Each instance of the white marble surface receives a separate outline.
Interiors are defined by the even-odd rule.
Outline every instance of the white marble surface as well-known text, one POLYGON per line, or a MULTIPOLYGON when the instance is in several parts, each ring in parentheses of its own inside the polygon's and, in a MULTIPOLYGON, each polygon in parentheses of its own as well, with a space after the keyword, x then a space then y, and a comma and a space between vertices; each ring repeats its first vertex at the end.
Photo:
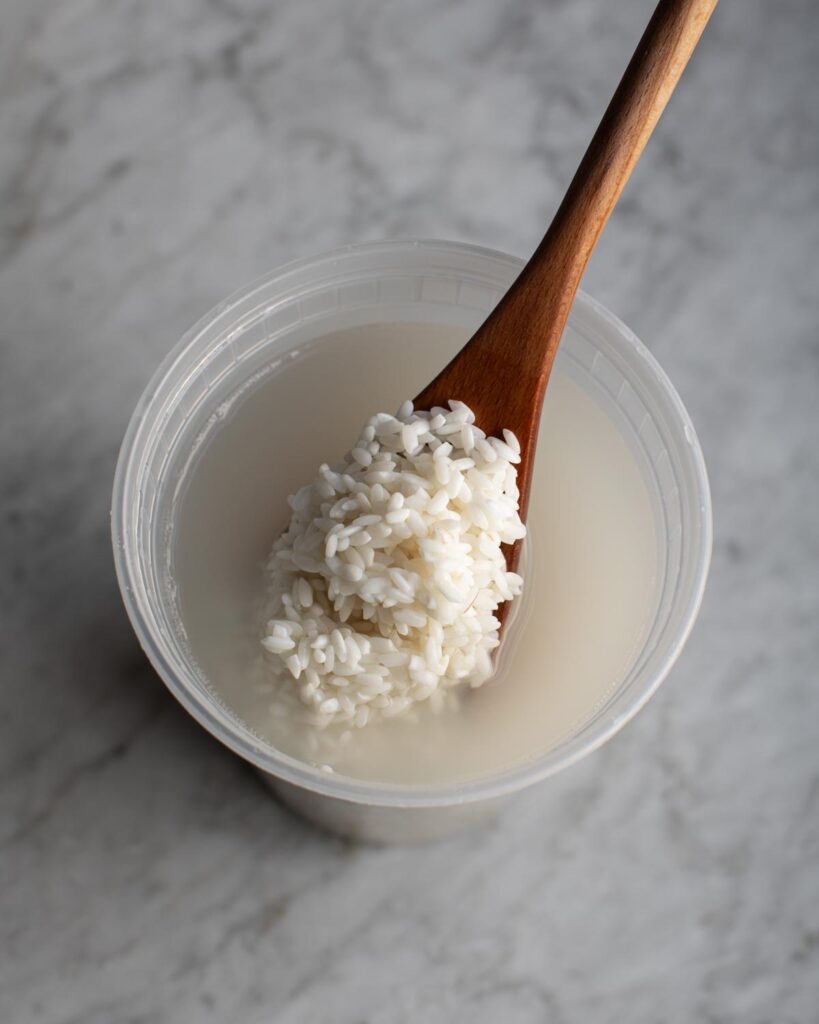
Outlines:
POLYGON ((287 259, 355 240, 403 236, 453 237, 528 255, 542 231, 648 15, 652 0, 414 0, 167 0, 4 0, 0 14, 0 515, 2 519, 0 755, 0 1020, 14 1024, 217 1022, 716 1022, 799 1024, 819 1020, 819 535, 817 216, 819 17, 814 0, 722 4, 594 258, 585 286, 626 319, 662 360, 689 405, 710 463, 716 511, 716 553, 704 611, 683 658, 654 702, 604 750, 523 798, 491 829, 420 849, 356 848, 323 836, 276 806, 247 768, 190 722, 145 664, 120 607, 108 544, 108 505, 115 455, 130 409, 157 361, 190 322, 239 284, 287 259))

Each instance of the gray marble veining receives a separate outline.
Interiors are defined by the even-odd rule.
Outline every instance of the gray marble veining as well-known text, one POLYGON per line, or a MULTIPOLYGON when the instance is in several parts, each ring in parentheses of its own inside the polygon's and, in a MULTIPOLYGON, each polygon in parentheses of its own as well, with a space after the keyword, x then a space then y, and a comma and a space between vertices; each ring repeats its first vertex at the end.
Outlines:
POLYGON ((815 266, 819 242, 819 16, 812 0, 721 5, 596 253, 584 286, 621 315, 658 355, 691 409, 709 462, 717 517, 714 563, 702 615, 683 657, 653 703, 605 749, 524 797, 490 829, 420 849, 355 848, 319 834, 274 804, 249 770, 187 719, 144 662, 119 605, 108 545, 108 505, 115 454, 131 408, 157 361, 190 323, 239 284, 285 260, 356 240, 402 236, 453 237, 527 255, 538 240, 648 15, 652 0, 450 0, 353 0, 168 0, 7 0, 0 15, 0 504, 2 559, 0 578, 0 1020, 14 1024, 146 1024, 150 1022, 605 1022, 809 1022, 819 1020, 819 444, 819 304, 815 266))

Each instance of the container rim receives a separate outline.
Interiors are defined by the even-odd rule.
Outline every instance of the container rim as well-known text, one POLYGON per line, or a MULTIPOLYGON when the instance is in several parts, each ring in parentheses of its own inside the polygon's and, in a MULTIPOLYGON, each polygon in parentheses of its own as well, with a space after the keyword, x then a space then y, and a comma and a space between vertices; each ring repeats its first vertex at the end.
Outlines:
POLYGON ((666 678, 688 639, 701 605, 710 565, 713 533, 710 488, 703 454, 689 415, 668 376, 652 354, 624 323, 596 300, 579 290, 575 300, 615 328, 636 350, 646 364, 684 430, 699 501, 697 562, 689 593, 659 668, 634 700, 623 712, 583 737, 568 738, 540 757, 496 774, 460 782, 429 785, 382 783, 330 774, 273 749, 231 720, 214 700, 209 700, 177 675, 162 638, 157 637, 142 597, 141 576, 128 526, 128 502, 138 470, 138 442, 150 424, 148 413, 160 387, 167 381, 175 364, 203 331, 261 289, 310 269, 316 271, 349 259, 416 251, 473 257, 505 266, 516 274, 524 265, 524 260, 475 244, 432 239, 410 239, 350 244, 316 256, 293 260, 237 289, 187 330, 158 366, 139 399, 124 434, 113 481, 111 531, 116 574, 125 608, 143 651, 172 694, 205 729, 235 753, 264 772, 310 791, 350 802, 386 807, 443 807, 497 798, 510 794, 553 775, 599 748, 637 714, 666 678))

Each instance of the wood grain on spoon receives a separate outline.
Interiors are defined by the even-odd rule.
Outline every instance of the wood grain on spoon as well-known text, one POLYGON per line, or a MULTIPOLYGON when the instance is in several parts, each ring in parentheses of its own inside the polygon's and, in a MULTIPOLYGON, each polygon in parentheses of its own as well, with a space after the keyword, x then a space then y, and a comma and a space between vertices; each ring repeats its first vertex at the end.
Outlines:
MULTIPOLYGON (((718 0, 661 0, 607 109, 547 233, 525 268, 479 330, 434 380, 415 399, 416 408, 427 409, 457 398, 473 408, 477 424, 490 436, 508 427, 520 439, 522 456, 518 471, 522 519, 526 517, 539 423, 546 385, 576 290, 593 249, 718 0)), ((518 545, 506 554, 510 570, 516 567, 520 550, 518 545)))

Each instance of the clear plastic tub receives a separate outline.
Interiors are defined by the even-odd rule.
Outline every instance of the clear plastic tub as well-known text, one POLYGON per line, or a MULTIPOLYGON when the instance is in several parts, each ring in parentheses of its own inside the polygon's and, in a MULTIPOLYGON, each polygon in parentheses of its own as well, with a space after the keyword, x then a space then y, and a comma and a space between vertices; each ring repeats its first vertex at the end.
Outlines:
POLYGON ((515 792, 540 781, 600 746, 638 711, 662 682, 679 654, 697 616, 708 570, 712 531, 710 497, 703 456, 687 412, 660 366, 626 326, 587 295, 578 294, 558 357, 559 365, 585 388, 613 420, 645 472, 652 498, 659 546, 659 584, 653 622, 640 655, 604 705, 573 734, 539 758, 498 774, 460 784, 414 786, 381 784, 326 774, 265 744, 214 697, 189 660, 176 613, 174 582, 169 573, 167 550, 173 528, 179 477, 206 425, 251 377, 305 342, 337 329, 371 323, 426 322, 476 328, 524 265, 518 259, 479 247, 436 241, 362 244, 283 267, 234 294, 195 325, 165 359, 138 403, 125 436, 114 480, 112 530, 116 569, 126 609, 145 652, 173 694, 208 731, 257 768, 281 798, 310 819, 349 837, 379 841, 419 841, 450 832, 487 816, 515 792))

